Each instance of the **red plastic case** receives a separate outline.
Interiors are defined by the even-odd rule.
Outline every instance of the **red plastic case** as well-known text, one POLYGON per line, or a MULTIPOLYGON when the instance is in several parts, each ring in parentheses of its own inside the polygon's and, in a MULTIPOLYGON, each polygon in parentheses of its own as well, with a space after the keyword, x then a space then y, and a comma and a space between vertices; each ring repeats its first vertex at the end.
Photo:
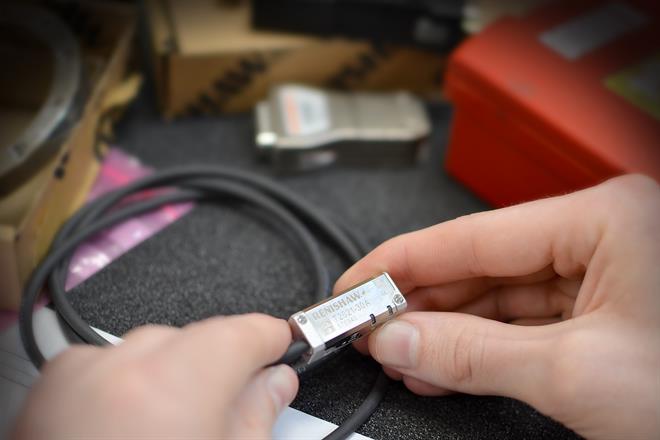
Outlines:
POLYGON ((502 206, 566 192, 593 185, 618 174, 640 172, 660 179, 660 4, 640 1, 618 2, 575 1, 553 3, 536 10, 526 17, 502 19, 462 44, 452 55, 447 72, 446 90, 455 107, 451 138, 445 165, 449 172, 494 206, 502 206))

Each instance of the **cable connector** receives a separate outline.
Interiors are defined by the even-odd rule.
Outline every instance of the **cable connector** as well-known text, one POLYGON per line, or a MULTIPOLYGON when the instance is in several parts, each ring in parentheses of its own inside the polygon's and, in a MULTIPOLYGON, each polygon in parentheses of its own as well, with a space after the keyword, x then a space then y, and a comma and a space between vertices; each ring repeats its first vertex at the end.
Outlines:
POLYGON ((407 306, 405 299, 387 272, 365 281, 333 297, 316 304, 292 315, 289 320, 295 339, 305 341, 310 347, 293 367, 302 372, 318 361, 370 333, 379 326, 392 319, 405 311, 407 306))

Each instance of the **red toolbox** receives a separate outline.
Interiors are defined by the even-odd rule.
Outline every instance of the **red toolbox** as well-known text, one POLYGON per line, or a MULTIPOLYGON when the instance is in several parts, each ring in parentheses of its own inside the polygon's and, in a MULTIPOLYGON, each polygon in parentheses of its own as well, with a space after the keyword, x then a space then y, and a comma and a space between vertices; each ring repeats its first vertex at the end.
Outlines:
POLYGON ((462 44, 451 57, 446 77, 446 92, 454 104, 451 138, 445 165, 450 173, 495 206, 505 206, 523 201, 567 192, 595 184, 615 175, 631 172, 641 172, 660 180, 660 2, 631 0, 626 2, 572 1, 550 3, 521 18, 504 18, 462 44))

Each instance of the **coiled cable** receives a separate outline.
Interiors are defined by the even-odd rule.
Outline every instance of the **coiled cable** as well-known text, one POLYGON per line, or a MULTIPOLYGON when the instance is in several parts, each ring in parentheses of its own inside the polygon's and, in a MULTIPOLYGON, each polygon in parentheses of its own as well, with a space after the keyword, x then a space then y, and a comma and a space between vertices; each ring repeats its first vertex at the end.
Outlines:
MULTIPOLYGON (((77 246, 97 233, 120 222, 168 204, 189 201, 210 201, 237 200, 262 209, 289 229, 305 255, 315 283, 313 301, 318 302, 326 297, 329 284, 328 276, 315 234, 337 252, 348 265, 353 264, 365 254, 366 248, 353 234, 336 225, 291 191, 269 179, 249 172, 232 168, 199 165, 180 167, 159 171, 106 194, 85 205, 62 226, 55 237, 48 254, 33 272, 24 290, 19 316, 20 333, 26 352, 38 369, 46 361, 36 342, 33 325, 33 309, 46 282, 56 311, 72 332, 86 343, 105 346, 108 342, 86 323, 69 302, 64 287, 65 280, 71 256, 77 246), (129 201, 127 197, 148 191, 162 190, 167 190, 147 200, 129 201)), ((368 419, 382 399, 389 381, 382 371, 367 398, 354 414, 325 438, 333 440, 343 439, 357 429, 368 419)), ((307 350, 305 344, 298 341, 293 343, 277 363, 293 364, 307 350)))

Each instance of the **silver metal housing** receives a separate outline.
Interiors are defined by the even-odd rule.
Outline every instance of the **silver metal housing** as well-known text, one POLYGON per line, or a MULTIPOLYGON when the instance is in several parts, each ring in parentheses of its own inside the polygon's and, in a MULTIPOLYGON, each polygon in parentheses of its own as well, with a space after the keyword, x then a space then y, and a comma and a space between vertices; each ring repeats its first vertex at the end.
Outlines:
POLYGON ((370 333, 376 328, 404 312, 407 306, 405 298, 387 273, 383 273, 349 289, 338 295, 318 303, 292 315, 289 320, 295 339, 304 339, 310 346, 310 350, 302 357, 301 364, 294 366, 300 371, 353 342, 370 333))
POLYGON ((271 161, 278 170, 295 171, 313 169, 337 162, 362 165, 409 164, 416 160, 418 147, 429 134, 431 125, 425 109, 420 100, 407 92, 379 93, 329 91, 296 84, 284 84, 272 89, 267 99, 259 103, 255 109, 256 134, 255 143, 261 156, 271 161))

